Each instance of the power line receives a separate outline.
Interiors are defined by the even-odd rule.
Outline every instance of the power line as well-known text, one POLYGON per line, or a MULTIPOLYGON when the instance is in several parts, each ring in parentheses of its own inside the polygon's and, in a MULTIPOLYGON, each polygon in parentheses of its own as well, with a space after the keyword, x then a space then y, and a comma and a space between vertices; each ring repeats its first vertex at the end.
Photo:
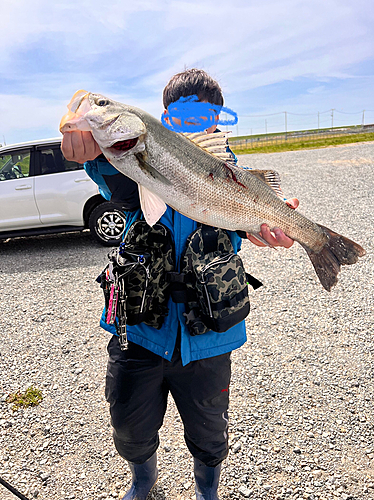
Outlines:
POLYGON ((277 113, 268 114, 258 115, 241 115, 239 116, 246 117, 255 117, 253 118, 259 117, 263 117, 279 115, 285 113, 283 112, 279 112, 277 113))
MULTIPOLYGON (((274 113, 264 114, 244 115, 240 115, 241 117, 252 118, 260 118, 272 116, 279 115, 286 113, 289 115, 302 116, 314 116, 318 114, 320 115, 323 114, 330 113, 330 115, 333 110, 335 113, 338 113, 350 115, 355 115, 362 114, 362 109, 361 111, 353 112, 346 112, 338 110, 334 108, 335 109, 331 109, 324 111, 317 111, 314 113, 295 113, 287 111, 278 112, 274 113)), ((369 112, 374 112, 374 110, 370 110, 366 109, 364 111, 369 112)))
POLYGON ((364 127, 366 123, 374 121, 364 113, 373 113, 373 110, 364 110, 356 112, 346 112, 333 108, 323 111, 318 111, 314 113, 296 113, 285 111, 265 114, 243 115, 239 115, 239 118, 243 119, 242 127, 247 128, 245 124, 257 133, 265 129, 265 134, 275 131, 286 134, 291 130, 306 129, 333 129, 337 127, 342 127, 359 126, 364 127), (352 116, 351 120, 348 116, 352 116), (282 114, 284 116, 282 121, 282 114))
POLYGON ((310 113, 306 114, 296 113, 288 112, 289 115, 302 116, 315 116, 315 113, 310 113))
POLYGON ((343 114, 351 115, 360 114, 363 112, 361 111, 352 113, 350 112, 345 112, 337 110, 335 110, 335 112, 343 114))

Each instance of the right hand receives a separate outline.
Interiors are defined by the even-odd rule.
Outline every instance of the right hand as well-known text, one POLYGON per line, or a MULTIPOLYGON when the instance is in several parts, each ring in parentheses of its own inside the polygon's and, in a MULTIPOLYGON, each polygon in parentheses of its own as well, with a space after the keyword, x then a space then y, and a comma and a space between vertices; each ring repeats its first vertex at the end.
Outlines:
MULTIPOLYGON (((294 240, 285 235, 282 229, 276 228, 271 232, 267 224, 262 224, 261 227, 260 235, 271 247, 275 247, 279 246, 289 248, 294 244, 294 240)), ((296 198, 290 198, 284 202, 292 209, 297 209, 299 205, 299 200, 296 198)), ((262 242, 256 239, 256 237, 247 232, 247 238, 253 243, 257 246, 262 247, 267 246, 262 242)))
POLYGON ((64 133, 61 145, 61 149, 64 156, 68 161, 74 161, 79 163, 83 163, 90 160, 93 160, 102 153, 97 143, 94 139, 90 131, 85 131, 76 130, 64 133))

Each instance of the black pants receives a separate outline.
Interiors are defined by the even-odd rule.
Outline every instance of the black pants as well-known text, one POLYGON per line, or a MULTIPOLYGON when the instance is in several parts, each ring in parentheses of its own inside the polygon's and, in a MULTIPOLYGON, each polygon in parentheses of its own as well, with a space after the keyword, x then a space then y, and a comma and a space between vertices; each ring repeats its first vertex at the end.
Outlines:
POLYGON ((230 353, 189 363, 187 366, 182 366, 178 342, 170 362, 131 342, 127 351, 121 351, 117 337, 113 336, 108 345, 109 357, 106 380, 106 398, 110 405, 114 442, 119 454, 129 461, 141 464, 154 454, 159 444, 158 431, 161 427, 166 409, 168 392, 171 392, 183 422, 185 441, 192 455, 208 466, 215 467, 228 455, 228 418, 229 386, 231 371, 230 353))

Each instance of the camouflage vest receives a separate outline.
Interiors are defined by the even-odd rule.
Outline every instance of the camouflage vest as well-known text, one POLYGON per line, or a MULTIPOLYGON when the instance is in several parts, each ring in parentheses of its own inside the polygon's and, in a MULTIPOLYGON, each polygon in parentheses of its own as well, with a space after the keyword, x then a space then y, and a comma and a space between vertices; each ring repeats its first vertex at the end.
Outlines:
POLYGON ((230 239, 225 230, 205 226, 199 227, 188 237, 185 250, 181 257, 181 273, 175 272, 175 252, 171 233, 169 229, 160 222, 151 227, 144 220, 136 220, 130 227, 123 242, 118 248, 112 250, 108 255, 110 262, 98 279, 104 292, 105 302, 105 320, 107 324, 115 325, 122 349, 127 349, 127 339, 126 326, 142 323, 160 329, 168 312, 167 304, 170 294, 175 302, 185 302, 185 312, 186 324, 191 335, 199 335, 211 330, 218 332, 224 332, 241 321, 248 315, 250 307, 249 303, 247 281, 250 277, 252 286, 256 288, 262 284, 255 279, 246 274, 240 257, 234 253, 230 239))
POLYGON ((185 313, 186 323, 191 335, 199 335, 211 330, 218 332, 224 332, 244 319, 250 311, 250 305, 248 295, 248 281, 254 289, 262 285, 259 281, 246 273, 241 258, 234 251, 229 237, 226 231, 221 229, 207 226, 201 226, 192 233, 187 240, 186 248, 181 259, 181 273, 168 273, 169 281, 174 282, 172 297, 175 302, 184 302, 186 309, 185 313))
POLYGON ((141 323, 151 326, 157 329, 161 328, 164 319, 168 312, 169 285, 166 281, 166 273, 173 270, 175 266, 175 258, 172 237, 169 229, 159 222, 152 227, 142 220, 137 220, 130 227, 123 242, 118 248, 112 250, 108 255, 110 262, 99 277, 104 293, 105 301, 105 323, 115 325, 119 337, 123 333, 125 343, 127 344, 126 325, 135 325, 141 323))

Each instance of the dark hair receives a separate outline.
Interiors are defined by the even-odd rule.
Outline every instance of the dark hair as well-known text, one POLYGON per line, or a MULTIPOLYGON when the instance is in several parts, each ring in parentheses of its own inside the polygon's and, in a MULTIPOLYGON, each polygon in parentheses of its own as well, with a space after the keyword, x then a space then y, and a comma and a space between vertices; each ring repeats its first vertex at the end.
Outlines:
POLYGON ((172 103, 177 101, 181 97, 187 97, 191 95, 197 95, 200 101, 206 101, 212 104, 223 106, 224 101, 223 98, 222 91, 218 83, 203 70, 194 68, 192 69, 186 70, 173 76, 165 87, 163 93, 163 102, 165 109, 172 103))

